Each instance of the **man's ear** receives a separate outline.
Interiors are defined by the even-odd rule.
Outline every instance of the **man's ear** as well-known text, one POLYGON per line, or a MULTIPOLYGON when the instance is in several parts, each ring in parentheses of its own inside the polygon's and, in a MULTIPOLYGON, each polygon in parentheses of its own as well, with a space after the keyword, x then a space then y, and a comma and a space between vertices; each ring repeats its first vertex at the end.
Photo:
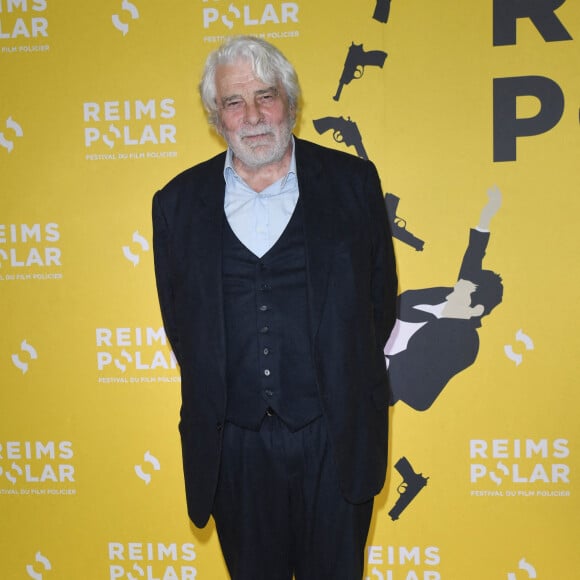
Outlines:
POLYGON ((289 115, 290 125, 292 130, 294 129, 297 123, 297 110, 295 106, 291 106, 289 109, 289 115))
POLYGON ((485 309, 483 305, 482 304, 478 304, 471 308, 472 316, 473 317, 479 317, 483 315, 485 309))
POLYGON ((213 122, 213 127, 215 131, 220 137, 224 138, 223 129, 221 121, 218 117, 216 120, 214 124, 213 122))

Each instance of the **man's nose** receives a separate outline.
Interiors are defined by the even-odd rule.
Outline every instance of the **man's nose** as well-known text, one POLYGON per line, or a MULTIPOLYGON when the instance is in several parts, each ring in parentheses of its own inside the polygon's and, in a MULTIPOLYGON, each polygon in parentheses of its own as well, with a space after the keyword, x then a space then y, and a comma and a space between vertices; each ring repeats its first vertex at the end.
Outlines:
POLYGON ((245 122, 252 124, 258 123, 262 119, 262 114, 260 106, 256 103, 252 101, 248 101, 250 102, 246 102, 244 110, 244 118, 245 122))

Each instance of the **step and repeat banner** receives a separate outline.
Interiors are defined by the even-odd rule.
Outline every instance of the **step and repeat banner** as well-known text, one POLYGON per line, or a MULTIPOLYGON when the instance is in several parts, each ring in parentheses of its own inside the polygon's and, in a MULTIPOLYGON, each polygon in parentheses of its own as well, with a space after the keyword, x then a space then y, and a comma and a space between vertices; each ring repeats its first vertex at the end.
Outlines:
POLYGON ((399 320, 385 351, 392 378, 390 470, 385 488, 378 497, 367 548, 365 577, 370 580, 543 580, 579 578, 580 449, 578 355, 578 215, 580 211, 580 4, 575 0, 475 0, 471 2, 416 0, 307 1, 217 0, 0 0, 0 289, 3 332, 0 336, 0 578, 62 580, 214 580, 227 577, 214 527, 194 530, 186 516, 177 425, 180 399, 180 374, 163 332, 154 284, 150 214, 151 195, 178 172, 224 149, 207 125, 196 89, 206 55, 231 34, 257 34, 276 44, 297 67, 304 95, 297 135, 374 161, 380 173, 397 252, 400 281, 399 320))

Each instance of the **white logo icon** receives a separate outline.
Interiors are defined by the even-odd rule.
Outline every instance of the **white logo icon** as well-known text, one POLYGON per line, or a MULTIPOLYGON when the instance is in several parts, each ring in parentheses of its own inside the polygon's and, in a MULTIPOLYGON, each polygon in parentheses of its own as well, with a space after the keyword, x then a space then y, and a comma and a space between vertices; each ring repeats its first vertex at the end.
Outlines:
MULTIPOLYGON (((232 13, 236 19, 240 19, 241 15, 241 12, 233 3, 228 6, 228 11, 232 13)), ((222 21, 230 30, 232 29, 234 25, 233 21, 229 19, 226 15, 222 15, 222 21)))
MULTIPOLYGON (((129 12, 133 21, 139 18, 139 13, 137 7, 132 3, 127 0, 123 0, 122 5, 122 10, 129 12)), ((129 24, 122 22, 119 15, 116 14, 112 16, 112 20, 114 27, 121 31, 124 37, 128 33, 129 29, 129 24)))
MULTIPOLYGON (((526 336, 520 328, 517 332, 515 337, 516 341, 523 343, 527 351, 534 349, 534 344, 531 338, 527 334, 526 336)), ((523 359, 523 355, 514 352, 512 345, 504 345, 504 351, 507 357, 511 360, 518 366, 522 363, 523 359)))
MULTIPOLYGON (((37 563, 41 564, 45 571, 49 571, 52 569, 50 561, 39 552, 36 552, 35 559, 37 563)), ((43 580, 43 572, 37 572, 33 566, 33 565, 26 565, 26 571, 29 577, 35 580, 43 580)))
MULTIPOLYGON (((20 125, 9 116, 5 125, 7 129, 11 129, 15 133, 16 137, 21 138, 24 134, 22 129, 20 125)), ((5 137, 3 132, 0 132, 0 146, 6 149, 10 153, 14 148, 14 142, 9 140, 5 137)))
MULTIPOLYGON (((37 352, 33 346, 28 343, 25 338, 20 345, 21 351, 26 352, 31 360, 36 360, 38 357, 37 352)), ((20 356, 17 352, 16 354, 12 354, 12 361, 15 366, 24 374, 28 371, 29 365, 28 363, 21 360, 20 356)))
MULTIPOLYGON (((537 579, 537 574, 535 568, 523 558, 518 563, 518 569, 525 571, 530 579, 537 579)), ((516 580, 516 574, 510 571, 507 578, 509 580, 516 580)))
MULTIPOLYGON (((149 251, 150 247, 148 241, 137 231, 135 231, 132 236, 132 240, 135 244, 139 245, 142 251, 149 251)), ((133 263, 134 267, 138 265, 140 260, 140 256, 132 252, 130 246, 123 246, 122 250, 124 255, 126 259, 133 263)))
MULTIPOLYGON (((145 571, 138 564, 134 564, 133 566, 133 570, 134 570, 142 577, 146 576, 145 575, 145 571)), ((129 572, 127 572, 127 576, 128 580, 136 580, 134 576, 129 572)))
MULTIPOLYGON (((152 455, 148 449, 144 455, 144 461, 152 466, 155 471, 160 471, 160 463, 157 458, 152 455)), ((140 465, 135 465, 135 471, 138 477, 142 480, 148 485, 151 481, 151 475, 143 471, 143 467, 140 465)))
MULTIPOLYGON (((4 474, 6 478, 7 479, 14 485, 15 485, 17 480, 15 476, 13 476, 11 472, 5 470, 4 474)), ((12 470, 16 472, 19 476, 22 476, 23 472, 21 468, 17 464, 13 462, 11 466, 10 466, 12 470)), ((2 475, 2 470, 0 467, 0 475, 2 475)))
MULTIPOLYGON (((125 373, 127 368, 126 365, 122 363, 120 359, 115 359, 114 362, 115 366, 122 372, 125 373)), ((121 356, 129 363, 133 363, 133 359, 131 355, 124 349, 121 352, 121 356)))
MULTIPOLYGON (((500 470, 506 477, 510 475, 510 472, 508 467, 501 462, 498 462, 496 466, 498 470, 500 470)), ((501 477, 499 477, 492 471, 490 471, 489 475, 493 482, 497 485, 501 485, 502 481, 503 481, 501 477)))
MULTIPOLYGON (((113 124, 111 123, 109 127, 109 132, 114 134, 117 140, 121 138, 121 133, 119 129, 113 124)), ((114 141, 110 139, 107 135, 103 135, 103 140, 107 146, 111 149, 114 147, 115 143, 114 141)))

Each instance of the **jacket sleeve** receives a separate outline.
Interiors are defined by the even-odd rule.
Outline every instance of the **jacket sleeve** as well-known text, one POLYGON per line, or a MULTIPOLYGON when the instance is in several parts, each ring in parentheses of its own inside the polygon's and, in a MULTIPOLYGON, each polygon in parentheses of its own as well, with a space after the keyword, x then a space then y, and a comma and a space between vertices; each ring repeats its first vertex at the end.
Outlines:
POLYGON ((153 240, 154 260, 157 289, 163 323, 167 337, 179 364, 181 357, 179 335, 177 328, 177 319, 175 309, 173 279, 172 275, 171 234, 162 206, 159 191, 153 198, 152 216, 153 222, 153 240))
POLYGON ((490 232, 482 232, 476 229, 471 229, 469 236, 469 243, 463 258, 459 274, 458 279, 470 280, 481 272, 483 267, 483 261, 490 235, 490 232))

